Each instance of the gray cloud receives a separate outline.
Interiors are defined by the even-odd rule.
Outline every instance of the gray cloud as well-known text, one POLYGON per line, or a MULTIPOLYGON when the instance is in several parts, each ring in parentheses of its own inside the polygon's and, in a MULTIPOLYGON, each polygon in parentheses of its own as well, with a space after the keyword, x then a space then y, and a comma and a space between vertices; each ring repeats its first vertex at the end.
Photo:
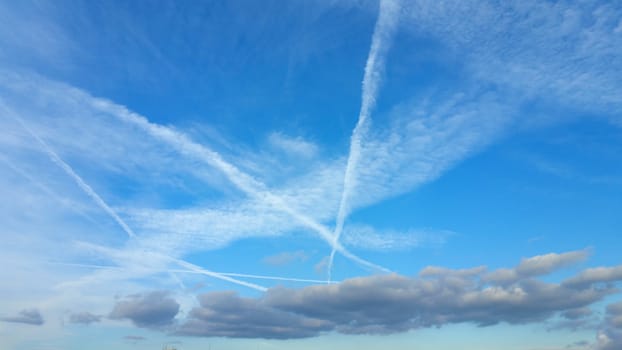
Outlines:
POLYGON ((40 313, 37 309, 27 309, 20 311, 17 315, 9 317, 5 317, 1 318, 2 321, 7 322, 16 323, 20 323, 32 325, 40 325, 44 324, 44 320, 40 313))
POLYGON ((592 315, 594 311, 586 307, 582 307, 584 308, 579 308, 566 311, 561 314, 563 317, 569 320, 574 320, 584 318, 592 315))
POLYGON ((606 313, 606 317, 602 327, 597 336, 597 350, 618 350, 622 348, 622 302, 607 305, 606 313))
POLYGON ((580 251, 573 251, 560 254, 553 253, 522 259, 520 264, 515 269, 499 269, 487 275, 485 279, 498 283, 510 283, 523 278, 545 275, 561 268, 566 267, 586 259, 589 254, 589 250, 582 250, 580 251))
POLYGON ((137 327, 152 328, 159 328, 165 326, 170 325, 179 311, 179 304, 165 292, 150 292, 152 293, 141 294, 129 296, 125 299, 117 302, 109 316, 112 319, 130 319, 137 327))
POLYGON ((183 335, 246 338, 262 338, 277 339, 300 338, 315 336, 320 332, 330 330, 333 326, 331 322, 307 317, 303 315, 281 310, 272 306, 264 298, 256 299, 239 297, 235 292, 213 292, 199 296, 200 307, 194 309, 190 312, 189 319, 178 329, 178 333, 183 335))
POLYGON ((82 312, 78 313, 75 313, 70 315, 69 320, 71 323, 86 324, 96 323, 101 321, 102 316, 99 315, 95 315, 88 312, 82 312))
MULTIPOLYGON (((232 292, 214 292, 199 296, 200 305, 191 311, 187 320, 177 329, 183 335, 255 338, 296 338, 316 336, 328 330, 347 334, 387 334, 428 327, 438 327, 453 323, 472 323, 482 327, 499 323, 520 324, 548 321, 560 316, 565 328, 585 327, 591 323, 589 306, 618 291, 612 284, 593 278, 591 283, 575 284, 564 281, 560 283, 547 283, 534 278, 583 259, 585 251, 560 254, 549 254, 522 260, 518 266, 507 270, 517 278, 498 282, 487 277, 497 272, 488 273, 485 267, 457 270, 428 266, 416 277, 408 277, 395 274, 354 278, 337 284, 310 286, 302 289, 274 288, 259 298, 243 298, 232 292)), ((610 276, 604 275, 605 281, 611 282, 610 276)))
POLYGON ((304 251, 300 250, 298 251, 288 252, 284 252, 274 255, 266 257, 262 260, 263 263, 274 266, 282 266, 290 264, 297 261, 305 262, 308 258, 308 255, 304 251))
POLYGON ((595 283, 599 283, 612 282, 622 280, 622 266, 616 266, 614 267, 600 267, 587 269, 581 273, 577 276, 566 281, 565 284, 579 288, 595 283))
POLYGON ((546 330, 555 330, 564 329, 574 331, 582 329, 597 330, 601 320, 588 306, 569 310, 560 313, 561 319, 554 321, 546 330))
POLYGON ((128 335, 123 337, 126 341, 127 340, 135 342, 138 341, 145 340, 145 337, 141 336, 132 335, 128 335))

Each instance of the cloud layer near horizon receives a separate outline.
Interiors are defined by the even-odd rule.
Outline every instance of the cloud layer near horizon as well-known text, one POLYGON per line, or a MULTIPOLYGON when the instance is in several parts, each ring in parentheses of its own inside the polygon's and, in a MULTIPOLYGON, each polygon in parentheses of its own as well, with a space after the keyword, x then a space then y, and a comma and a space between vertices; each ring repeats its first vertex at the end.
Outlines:
MULTIPOLYGON (((176 333, 184 335, 213 337, 285 339, 317 336, 325 332, 335 332, 349 334, 389 334, 456 323, 472 323, 482 327, 500 323, 519 324, 542 322, 559 318, 563 320, 583 320, 592 316, 590 306, 619 291, 612 282, 622 281, 622 275, 607 275, 587 269, 558 283, 546 282, 539 279, 570 265, 576 264, 587 257, 587 251, 576 251, 559 254, 553 253, 524 259, 516 267, 489 271, 485 266, 458 270, 436 267, 426 267, 415 278, 394 274, 354 278, 336 284, 311 286, 298 289, 278 287, 269 289, 265 294, 257 298, 241 297, 234 291, 205 293, 198 296, 199 306, 192 309, 180 324, 171 328, 176 333), (577 279, 590 281, 577 284, 577 279)), ((608 318, 607 335, 613 339, 616 335, 617 320, 614 315, 608 318)), ((614 271, 621 267, 602 267, 614 271)), ((611 306, 609 314, 613 314, 616 308, 611 306)))

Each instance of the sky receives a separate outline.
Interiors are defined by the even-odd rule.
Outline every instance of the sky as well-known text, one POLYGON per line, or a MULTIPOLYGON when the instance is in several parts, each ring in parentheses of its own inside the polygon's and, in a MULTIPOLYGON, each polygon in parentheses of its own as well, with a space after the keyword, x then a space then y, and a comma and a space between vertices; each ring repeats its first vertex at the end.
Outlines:
POLYGON ((309 1, 16 1, 0 1, 0 349, 103 349, 161 349, 165 344, 183 350, 216 349, 359 349, 480 350, 613 350, 622 348, 622 51, 622 3, 602 1, 313 0, 309 1))

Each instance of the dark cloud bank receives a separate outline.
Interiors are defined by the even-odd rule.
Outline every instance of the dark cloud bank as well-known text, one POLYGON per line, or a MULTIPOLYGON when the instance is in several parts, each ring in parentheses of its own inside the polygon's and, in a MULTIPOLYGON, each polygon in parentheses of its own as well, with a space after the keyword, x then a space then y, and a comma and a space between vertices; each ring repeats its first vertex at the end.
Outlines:
POLYGON ((19 312, 16 316, 4 317, 0 319, 5 322, 15 323, 19 323, 33 325, 43 325, 44 321, 43 317, 37 309, 27 309, 19 312))
MULTIPOLYGON (((180 306, 163 292, 137 296, 118 302, 111 314, 111 318, 128 318, 138 326, 152 328, 170 324, 167 330, 179 335, 219 337, 283 339, 311 337, 330 331, 348 334, 388 334, 455 323, 472 323, 482 327, 500 323, 521 324, 554 320, 572 325, 587 323, 594 318, 590 305, 618 292, 614 284, 622 279, 622 266, 587 269, 559 283, 543 282, 540 277, 585 259, 588 254, 585 250, 560 254, 550 254, 524 259, 515 268, 488 271, 486 267, 458 270, 427 266, 415 277, 407 277, 394 274, 355 278, 337 284, 312 286, 300 289, 273 288, 257 299, 242 297, 234 292, 212 292, 198 296, 199 306, 189 311, 186 319, 174 325, 173 321, 180 306)), ((622 304, 614 304, 607 309, 607 316, 598 334, 600 350, 621 349, 622 304)))

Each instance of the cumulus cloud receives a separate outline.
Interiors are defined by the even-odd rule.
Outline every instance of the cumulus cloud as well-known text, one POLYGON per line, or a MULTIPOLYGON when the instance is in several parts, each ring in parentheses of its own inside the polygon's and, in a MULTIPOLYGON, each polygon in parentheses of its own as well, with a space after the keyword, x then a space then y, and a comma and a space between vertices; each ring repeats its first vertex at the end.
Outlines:
POLYGON ((170 325, 179 311, 180 305, 165 292, 156 291, 151 293, 131 295, 117 302, 108 318, 117 320, 128 319, 134 324, 139 327, 148 328, 159 328, 165 326, 170 325))
POLYGON ((83 324, 87 324, 96 323, 101 321, 102 316, 93 314, 89 312, 82 312, 78 313, 74 313, 70 315, 69 321, 72 323, 83 324))
POLYGON ((256 299, 239 297, 235 292, 213 292, 199 296, 200 306, 192 310, 187 321, 178 329, 178 333, 183 335, 246 338, 258 338, 281 339, 310 337, 332 328, 332 322, 308 317, 276 308, 271 305, 263 298, 256 299))
POLYGON ((26 309, 21 311, 15 316, 4 317, 0 319, 5 322, 16 323, 20 323, 32 325, 43 325, 44 321, 43 317, 37 309, 26 309))
MULTIPOLYGON (((588 324, 592 313, 589 306, 618 291, 611 283, 603 285, 601 279, 582 285, 570 284, 566 281, 555 283, 544 282, 535 278, 567 265, 571 261, 579 261, 584 258, 584 250, 560 254, 549 254, 526 259, 509 271, 518 277, 511 281, 490 279, 486 267, 456 270, 438 267, 425 267, 416 278, 393 274, 354 278, 337 284, 309 286, 301 289, 273 288, 259 298, 243 298, 232 292, 213 292, 199 296, 200 305, 191 311, 187 320, 179 327, 178 332, 185 335, 254 338, 296 338, 316 336, 323 332, 332 331, 348 334, 387 334, 429 327, 437 327, 454 323, 471 323, 480 326, 488 326, 500 323, 521 324, 547 321, 559 317, 568 324, 588 324)), ((610 316, 609 323, 618 326, 622 323, 618 318, 610 316)), ((604 334, 613 340, 616 333, 610 331, 604 334)), ((609 315, 617 311, 619 307, 609 307, 609 315)))

